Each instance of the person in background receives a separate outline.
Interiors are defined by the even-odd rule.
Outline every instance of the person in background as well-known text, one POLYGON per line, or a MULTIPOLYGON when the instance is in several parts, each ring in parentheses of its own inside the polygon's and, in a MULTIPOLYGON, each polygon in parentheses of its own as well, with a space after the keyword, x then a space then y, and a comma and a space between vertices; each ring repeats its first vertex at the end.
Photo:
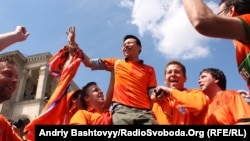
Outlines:
POLYGON ((250 56, 249 58, 250 52, 250 0, 221 0, 219 7, 219 12, 216 14, 205 4, 203 0, 182 0, 185 10, 190 21, 194 28, 201 34, 206 36, 211 37, 226 39, 232 39, 233 43, 235 47, 236 54, 236 58, 238 70, 240 74, 246 82, 249 89, 250 89, 250 56))
POLYGON ((205 118, 204 123, 209 125, 212 124, 230 125, 235 124, 249 124, 250 122, 250 110, 249 106, 245 100, 237 91, 233 90, 226 90, 226 77, 222 71, 216 68, 204 68, 200 73, 199 79, 198 82, 200 86, 200 88, 209 98, 209 106, 208 111, 205 118))
POLYGON ((238 90, 236 91, 242 95, 240 96, 243 96, 249 105, 250 107, 250 95, 248 91, 244 90, 238 90))
POLYGON ((7 47, 17 42, 19 42, 23 41, 27 39, 30 33, 28 31, 27 33, 26 27, 22 26, 16 26, 16 30, 14 31, 0 34, 0 51, 1 51, 7 47))
POLYGON ((180 62, 175 60, 170 60, 166 65, 164 73, 164 81, 167 86, 157 86, 155 89, 155 93, 150 96, 154 101, 152 110, 155 115, 157 120, 159 124, 184 125, 197 124, 202 124, 205 115, 207 110, 208 100, 205 94, 199 89, 188 89, 184 87, 186 80, 187 82, 186 70, 185 66, 180 62), (161 95, 156 96, 157 93, 161 95))
MULTIPOLYGON (((2 59, 1 57, 0 62, 0 103, 2 103, 5 101, 9 100, 12 96, 17 87, 18 79, 18 72, 16 66, 16 65, 13 60, 9 59, 2 59)), ((0 140, 3 141, 22 141, 22 139, 13 128, 9 121, 2 115, 0 115, 0 140)))
MULTIPOLYGON (((139 59, 139 55, 142 49, 141 42, 136 36, 132 35, 126 35, 123 40, 122 49, 123 54, 125 58, 123 59, 113 58, 99 59, 90 59, 85 52, 83 62, 85 66, 90 68, 93 70, 106 70, 107 65, 114 71, 114 79, 115 77, 114 86, 114 92, 112 98, 112 123, 120 125, 130 125, 139 124, 143 125, 147 124, 152 125, 157 123, 152 113, 151 108, 151 104, 150 95, 153 91, 157 84, 155 72, 154 68, 150 66, 143 63, 143 60, 139 59)), ((74 38, 72 42, 77 49, 78 45, 74 43, 74 38)))

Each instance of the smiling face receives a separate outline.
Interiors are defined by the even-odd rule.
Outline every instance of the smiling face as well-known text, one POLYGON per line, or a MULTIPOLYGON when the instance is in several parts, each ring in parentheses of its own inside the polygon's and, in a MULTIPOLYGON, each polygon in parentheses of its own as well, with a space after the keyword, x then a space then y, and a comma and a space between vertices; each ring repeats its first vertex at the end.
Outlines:
POLYGON ((16 89, 18 80, 18 75, 16 67, 12 64, 7 62, 0 62, 0 102, 6 101, 6 100, 10 99, 13 93, 16 89))
POLYGON ((179 90, 183 90, 184 88, 184 83, 185 83, 187 78, 186 77, 182 68, 180 65, 176 64, 172 63, 174 64, 171 64, 167 65, 167 66, 165 70, 165 83, 168 87, 177 89, 179 90))
POLYGON ((141 50, 141 47, 137 44, 136 39, 132 38, 130 38, 126 39, 123 43, 122 48, 123 55, 127 58, 138 58, 139 54, 141 50))
POLYGON ((88 96, 85 97, 86 104, 87 102, 89 106, 94 107, 98 107, 95 105, 102 106, 104 102, 104 96, 102 90, 96 85, 93 85, 89 86, 87 90, 88 96))

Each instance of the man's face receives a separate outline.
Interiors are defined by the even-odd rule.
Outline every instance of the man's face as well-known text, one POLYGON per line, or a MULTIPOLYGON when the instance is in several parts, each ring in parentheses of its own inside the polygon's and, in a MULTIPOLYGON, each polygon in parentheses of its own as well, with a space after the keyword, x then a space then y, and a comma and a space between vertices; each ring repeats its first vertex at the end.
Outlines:
POLYGON ((88 97, 87 99, 89 104, 90 102, 90 106, 93 105, 97 104, 99 105, 104 103, 104 96, 102 90, 96 85, 91 85, 88 89, 88 97))
POLYGON ((183 90, 184 88, 184 83, 186 82, 186 78, 181 67, 182 66, 180 66, 176 64, 171 64, 167 66, 165 72, 166 72, 165 77, 165 83, 168 87, 173 88, 175 88, 179 90, 183 90))
POLYGON ((225 14, 225 10, 227 10, 226 7, 225 3, 226 2, 222 3, 219 7, 217 15, 220 15, 221 16, 225 14))
POLYGON ((217 85, 217 80, 214 78, 213 78, 211 74, 207 72, 202 72, 200 76, 198 82, 201 90, 205 92, 211 90, 209 89, 213 89, 213 86, 216 85, 217 85))
POLYGON ((222 3, 219 7, 217 15, 222 16, 230 17, 235 16, 236 12, 237 11, 232 11, 232 6, 230 7, 226 7, 225 1, 224 3, 222 3))
POLYGON ((18 74, 15 66, 11 64, 4 62, 0 62, 0 102, 2 102, 6 100, 10 99, 13 93, 16 89, 18 80, 18 74))
POLYGON ((132 38, 128 38, 128 39, 124 41, 122 47, 122 51, 124 56, 130 58, 138 57, 139 53, 141 49, 141 48, 138 44, 137 46, 136 39, 132 38))

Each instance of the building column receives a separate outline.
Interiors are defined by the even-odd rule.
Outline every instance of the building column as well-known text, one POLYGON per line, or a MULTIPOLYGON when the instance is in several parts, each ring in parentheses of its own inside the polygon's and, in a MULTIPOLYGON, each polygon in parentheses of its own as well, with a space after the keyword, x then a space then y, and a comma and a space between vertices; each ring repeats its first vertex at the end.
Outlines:
POLYGON ((17 96, 13 97, 15 96, 12 97, 16 98, 14 100, 15 102, 20 101, 22 101, 23 96, 26 86, 26 84, 28 76, 28 70, 26 69, 24 69, 21 74, 22 75, 18 75, 20 76, 18 87, 18 89, 16 91, 17 96))
POLYGON ((40 67, 38 80, 37 87, 36 95, 35 99, 43 99, 45 95, 46 88, 48 75, 48 69, 46 65, 44 65, 40 67))

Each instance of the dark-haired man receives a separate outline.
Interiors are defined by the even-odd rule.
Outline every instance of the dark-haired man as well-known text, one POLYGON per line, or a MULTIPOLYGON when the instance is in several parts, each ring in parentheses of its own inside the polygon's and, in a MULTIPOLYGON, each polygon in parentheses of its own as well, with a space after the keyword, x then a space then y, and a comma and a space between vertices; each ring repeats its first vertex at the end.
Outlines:
MULTIPOLYGON (((132 35, 126 35, 123 40, 122 47, 122 51, 125 58, 123 59, 113 58, 99 59, 90 59, 85 52, 83 63, 84 61, 85 66, 90 68, 93 70, 106 70, 107 66, 114 70, 114 76, 115 80, 114 85, 114 91, 112 101, 113 112, 112 116, 112 120, 113 124, 125 125, 142 124, 140 125, 151 124, 157 124, 151 110, 151 104, 150 95, 153 91, 157 84, 155 71, 154 68, 150 66, 143 63, 143 60, 139 59, 139 55, 142 49, 142 46, 140 40, 136 36, 132 35)), ((77 44, 74 44, 75 41, 72 37, 72 45, 77 47, 77 44)), ((74 30, 71 32, 75 34, 74 30)))
POLYGON ((237 91, 233 90, 226 90, 226 77, 222 71, 216 68, 206 68, 206 69, 201 70, 198 82, 202 91, 209 97, 209 107, 204 122, 206 124, 221 124, 225 125, 240 124, 249 124, 250 122, 250 109, 246 101, 245 100, 237 91))

